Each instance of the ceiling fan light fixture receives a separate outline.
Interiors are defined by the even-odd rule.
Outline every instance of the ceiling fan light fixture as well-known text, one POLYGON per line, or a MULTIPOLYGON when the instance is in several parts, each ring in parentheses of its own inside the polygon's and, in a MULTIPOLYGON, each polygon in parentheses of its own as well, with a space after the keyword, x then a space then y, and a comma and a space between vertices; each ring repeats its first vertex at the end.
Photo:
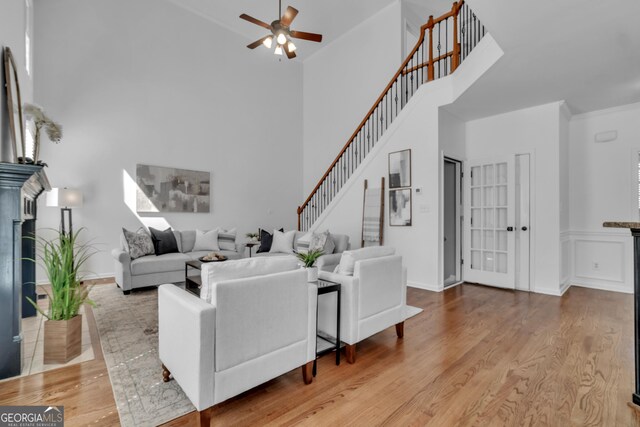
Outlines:
POLYGON ((294 52, 297 48, 293 42, 289 41, 288 44, 288 48, 289 52, 294 52))
POLYGON ((268 49, 270 49, 272 46, 273 38, 274 37, 270 36, 266 38, 265 38, 263 42, 263 45, 268 49))
POLYGON ((284 33, 283 34, 282 32, 277 35, 277 40, 278 44, 283 45, 287 42, 287 38, 284 33))
POLYGON ((279 44, 278 44, 275 49, 274 54, 277 55, 283 55, 283 50, 281 45, 279 44))

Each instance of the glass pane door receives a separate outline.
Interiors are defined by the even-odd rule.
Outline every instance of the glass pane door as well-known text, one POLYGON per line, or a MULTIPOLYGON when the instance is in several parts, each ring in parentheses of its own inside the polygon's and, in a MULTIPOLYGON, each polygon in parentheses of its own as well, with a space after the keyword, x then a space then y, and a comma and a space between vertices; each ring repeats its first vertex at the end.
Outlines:
POLYGON ((514 188, 513 183, 513 161, 509 159, 499 160, 488 162, 469 162, 467 172, 467 203, 465 227, 467 229, 465 271, 465 280, 494 286, 514 288, 513 276, 514 258, 513 254, 514 246, 513 227, 514 188))

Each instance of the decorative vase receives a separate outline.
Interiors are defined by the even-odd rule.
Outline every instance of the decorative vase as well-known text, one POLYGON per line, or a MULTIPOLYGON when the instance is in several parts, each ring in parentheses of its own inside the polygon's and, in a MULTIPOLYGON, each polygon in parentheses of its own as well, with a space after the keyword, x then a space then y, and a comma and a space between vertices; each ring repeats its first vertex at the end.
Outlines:
POLYGON ((308 282, 316 282, 318 279, 318 268, 316 267, 307 267, 308 282))
POLYGON ((66 363, 81 354, 82 334, 82 315, 79 314, 68 320, 49 320, 45 321, 44 330, 44 364, 58 363, 59 364, 66 363))

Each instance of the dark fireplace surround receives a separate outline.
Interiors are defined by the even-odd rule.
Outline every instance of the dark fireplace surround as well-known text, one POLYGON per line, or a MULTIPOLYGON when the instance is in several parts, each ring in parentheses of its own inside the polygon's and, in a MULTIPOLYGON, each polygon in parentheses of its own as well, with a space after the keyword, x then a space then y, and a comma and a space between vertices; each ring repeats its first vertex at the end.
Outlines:
POLYGON ((42 166, 8 163, 0 163, 0 340, 0 379, 21 375, 23 343, 21 324, 22 317, 36 316, 36 311, 26 300, 25 295, 36 300, 35 283, 35 263, 28 259, 35 259, 36 253, 35 241, 25 236, 35 237, 36 224, 36 200, 41 193, 51 188, 42 166))

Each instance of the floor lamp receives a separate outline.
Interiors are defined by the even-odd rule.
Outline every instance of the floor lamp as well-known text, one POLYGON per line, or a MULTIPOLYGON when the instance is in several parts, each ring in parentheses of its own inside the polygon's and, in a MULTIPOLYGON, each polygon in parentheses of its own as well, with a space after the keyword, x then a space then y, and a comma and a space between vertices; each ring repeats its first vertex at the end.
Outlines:
POLYGON ((82 192, 75 189, 61 188, 54 188, 47 194, 46 203, 47 207, 59 207, 61 211, 61 216, 60 229, 63 234, 67 235, 72 235, 73 231, 72 220, 72 208, 82 207, 83 201, 82 192))

